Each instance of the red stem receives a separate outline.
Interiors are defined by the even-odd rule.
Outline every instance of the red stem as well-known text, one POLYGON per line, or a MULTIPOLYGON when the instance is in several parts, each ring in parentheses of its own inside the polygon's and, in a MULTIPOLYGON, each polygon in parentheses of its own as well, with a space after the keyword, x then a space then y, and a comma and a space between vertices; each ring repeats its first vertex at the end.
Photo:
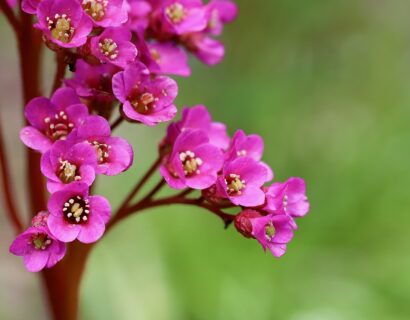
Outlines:
POLYGON ((52 94, 59 88, 61 87, 65 75, 67 64, 65 55, 64 51, 62 51, 56 53, 56 60, 57 64, 56 69, 54 80, 51 93, 52 94))
POLYGON ((16 233, 21 233, 23 229, 23 225, 20 219, 20 215, 19 215, 13 194, 11 183, 10 175, 10 171, 7 159, 7 154, 5 146, 2 132, 1 123, 0 124, 0 166, 1 171, 2 183, 6 205, 7 205, 7 209, 6 213, 13 224, 15 228, 16 233))
POLYGON ((123 122, 124 118, 120 115, 113 123, 112 125, 111 123, 111 131, 113 131, 115 129, 123 122))

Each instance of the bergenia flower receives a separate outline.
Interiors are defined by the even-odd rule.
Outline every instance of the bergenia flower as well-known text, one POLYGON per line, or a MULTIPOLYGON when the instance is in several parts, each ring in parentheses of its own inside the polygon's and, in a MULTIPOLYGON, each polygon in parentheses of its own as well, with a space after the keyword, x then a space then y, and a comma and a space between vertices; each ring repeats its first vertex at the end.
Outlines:
POLYGON ((254 207, 262 205, 265 201, 265 195, 261 188, 268 178, 268 173, 265 167, 258 162, 249 157, 241 157, 229 162, 229 161, 224 164, 223 170, 221 175, 218 179, 216 185, 217 191, 222 197, 227 198, 234 204, 249 207, 254 207))
POLYGON ((83 10, 78 0, 44 0, 39 3, 37 10, 38 21, 35 26, 42 31, 46 38, 59 46, 67 48, 79 47, 87 42, 87 37, 92 30, 93 26, 92 20, 88 16, 83 10))
POLYGON ((224 24, 231 22, 236 18, 238 11, 236 4, 232 1, 228 0, 211 0, 206 6, 206 10, 207 18, 208 22, 206 31, 216 36, 220 35, 222 31, 224 24))
POLYGON ((149 1, 139 0, 128 0, 128 4, 127 8, 128 14, 128 20, 126 26, 131 30, 136 32, 143 31, 148 27, 149 23, 149 15, 152 11, 152 7, 149 1))
POLYGON ((210 143, 218 147, 223 150, 227 149, 229 145, 230 139, 227 133, 226 125, 218 122, 213 122, 210 114, 206 107, 202 105, 198 105, 190 108, 184 107, 182 111, 182 117, 180 121, 170 124, 168 128, 165 143, 173 144, 180 133, 188 129, 198 129, 207 133, 210 143))
POLYGON ((264 149, 264 142, 262 138, 258 135, 254 134, 250 135, 246 135, 243 130, 238 130, 234 135, 231 141, 230 147, 226 154, 227 161, 231 161, 239 157, 248 156, 252 158, 257 161, 259 161, 261 165, 265 166, 268 173, 267 180, 272 180, 274 176, 273 172, 269 165, 265 163, 260 161, 262 157, 264 149))
POLYGON ((76 130, 73 134, 77 141, 86 141, 94 150, 94 158, 97 162, 96 173, 114 176, 128 169, 132 165, 133 159, 133 151, 131 146, 125 139, 118 137, 111 137, 111 131, 109 123, 102 117, 98 116, 94 116, 86 120, 83 125, 76 130))
POLYGON ((87 107, 81 104, 79 99, 74 90, 70 88, 61 88, 56 91, 50 99, 42 97, 35 98, 28 103, 25 109, 25 116, 30 125, 21 130, 20 137, 24 144, 30 148, 37 150, 43 153, 48 150, 55 141, 60 140, 64 140, 71 131, 82 124, 85 118, 89 116, 87 107))
MULTIPOLYGON (((86 142, 74 144, 70 141, 63 141, 61 140, 54 143, 52 147, 47 152, 42 155, 41 162, 41 171, 47 178, 47 188, 50 193, 58 191, 65 188, 71 184, 80 181, 84 183, 88 186, 91 186, 95 179, 95 172, 97 164, 94 148, 86 142)), ((94 116, 89 118, 94 118, 94 116)))
POLYGON ((137 44, 139 52, 139 59, 147 66, 151 73, 156 74, 169 74, 187 77, 191 74, 191 70, 188 64, 188 57, 186 52, 179 46, 172 42, 159 43, 147 43, 141 34, 137 38, 137 44))
POLYGON ((184 0, 165 0, 158 12, 154 14, 155 20, 161 27, 160 31, 166 34, 173 34, 180 35, 204 30, 207 25, 206 12, 205 8, 200 1, 184 0))
POLYGON ((101 96, 113 99, 112 92, 112 78, 114 74, 121 70, 117 67, 111 64, 99 65, 91 65, 81 59, 78 59, 75 66, 74 78, 65 80, 66 85, 76 90, 77 96, 88 98, 94 98, 97 96, 101 96))
POLYGON ((171 154, 165 158, 165 160, 160 169, 161 174, 172 188, 179 189, 187 187, 202 190, 207 188, 214 184, 217 178, 217 173, 221 168, 223 161, 223 155, 221 150, 217 147, 209 143, 209 139, 205 133, 199 130, 187 130, 180 134, 174 144, 171 154))
POLYGON ((105 225, 109 220, 111 213, 111 208, 109 203, 103 196, 89 196, 89 192, 87 184, 79 182, 70 185, 66 188, 51 195, 48 204, 48 209, 50 213, 48 220, 48 226, 52 234, 59 240, 65 242, 70 242, 76 239, 84 243, 91 243, 96 241, 101 238, 105 230, 105 225))
POLYGON ((201 61, 206 64, 212 66, 217 64, 221 62, 225 54, 225 49, 223 44, 219 41, 207 36, 203 33, 193 33, 184 38, 183 37, 183 42, 187 49, 201 61))
MULTIPOLYGON (((28 271, 33 272, 38 272, 45 268, 51 268, 64 257, 66 250, 66 244, 56 239, 50 232, 46 224, 40 223, 29 228, 21 234, 17 236, 11 245, 9 251, 16 256, 22 256, 25 265, 28 271)), ((39 218, 43 221, 48 219, 47 218, 48 213, 43 212, 39 218)))
POLYGON ((127 118, 143 123, 150 126, 153 126, 161 122, 169 121, 175 116, 177 109, 173 103, 174 100, 177 95, 178 89, 176 82, 170 78, 165 76, 160 76, 152 77, 147 69, 143 64, 136 62, 135 64, 127 66, 125 70, 116 74, 113 78, 113 91, 118 100, 123 103, 122 110, 127 118))
POLYGON ((128 18, 127 7, 124 0, 77 0, 81 3, 84 10, 92 19, 95 25, 101 27, 112 27, 119 26, 126 22, 128 18))
POLYGON ((103 63, 110 63, 122 68, 125 68, 128 63, 133 62, 137 54, 137 50, 134 44, 130 42, 132 36, 130 30, 124 27, 117 27, 113 28, 107 28, 98 36, 91 38, 91 53, 95 56, 103 63))
POLYGON ((35 14, 37 10, 37 8, 39 4, 42 0, 22 0, 21 5, 21 9, 25 12, 29 14, 35 14))
POLYGON ((310 207, 306 193, 306 185, 304 180, 300 178, 291 178, 283 183, 277 182, 266 188, 266 195, 267 203, 264 209, 268 212, 275 214, 285 214, 292 218, 291 221, 293 226, 296 228, 296 224, 293 219, 305 216, 308 212, 310 207))
POLYGON ((252 235, 262 246, 264 250, 269 249, 275 257, 281 257, 286 251, 286 244, 292 239, 293 235, 293 230, 291 226, 289 217, 285 215, 268 215, 251 219, 252 227, 252 235))
POLYGON ((253 238, 252 231, 253 231, 252 220, 253 219, 257 218, 262 217, 261 213, 259 211, 251 209, 244 209, 244 210, 235 216, 234 224, 237 231, 241 233, 244 237, 249 238, 253 238))

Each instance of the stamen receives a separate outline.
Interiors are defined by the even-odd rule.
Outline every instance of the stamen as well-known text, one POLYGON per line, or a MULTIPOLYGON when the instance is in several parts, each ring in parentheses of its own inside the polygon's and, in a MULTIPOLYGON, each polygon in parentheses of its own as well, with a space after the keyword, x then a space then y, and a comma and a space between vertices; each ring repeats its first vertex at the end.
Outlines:
POLYGON ((229 176, 225 178, 225 182, 227 186, 227 190, 230 195, 240 195, 242 194, 242 190, 246 187, 246 183, 245 180, 241 180, 241 179, 240 175, 234 174, 229 174, 229 176))
POLYGON ((174 23, 176 24, 180 23, 185 19, 186 15, 186 11, 183 5, 182 4, 177 2, 169 6, 165 9, 165 13, 170 20, 174 23))
POLYGON ((195 174, 200 174, 200 172, 199 168, 203 163, 202 159, 198 157, 196 157, 194 152, 190 151, 184 151, 186 152, 181 152, 179 155, 180 160, 181 160, 184 171, 185 176, 191 176, 195 174))

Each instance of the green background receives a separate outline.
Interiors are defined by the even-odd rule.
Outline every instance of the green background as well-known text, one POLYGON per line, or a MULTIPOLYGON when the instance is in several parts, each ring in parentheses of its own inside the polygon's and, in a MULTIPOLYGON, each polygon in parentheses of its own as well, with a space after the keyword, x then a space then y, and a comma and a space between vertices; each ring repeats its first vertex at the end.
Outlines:
MULTIPOLYGON (((410 90, 410 25, 409 21, 410 3, 406 0, 382 1, 358 0, 238 0, 240 14, 236 22, 226 27, 222 39, 226 45, 226 56, 223 63, 211 69, 193 61, 193 76, 188 79, 178 79, 180 87, 178 106, 202 103, 208 106, 215 120, 227 123, 231 135, 237 129, 259 134, 265 139, 265 161, 271 165, 280 181, 292 176, 302 176, 307 182, 311 211, 299 224, 299 228, 284 257, 278 260, 263 251, 257 242, 243 238, 232 228, 224 232, 221 222, 212 215, 199 209, 180 206, 151 210, 130 218, 117 227, 100 242, 91 256, 81 292, 81 319, 203 320, 280 319, 303 320, 330 319, 410 319, 410 239, 408 230, 410 223, 409 167, 410 147, 410 90)), ((132 141, 135 149, 135 164, 132 170, 118 177, 101 179, 97 190, 116 205, 155 158, 157 145, 166 127, 147 128, 129 125, 117 131, 132 141)), ((0 314, 7 319, 19 319, 26 311, 16 310, 9 296, 18 282, 20 307, 27 301, 27 313, 34 319, 42 319, 44 312, 38 286, 32 275, 25 275, 19 260, 2 252, 2 261, 16 269, 2 274, 0 314), (12 274, 18 281, 6 281, 6 274, 12 274)), ((6 250, 12 236, 8 233, 1 248, 6 250)))

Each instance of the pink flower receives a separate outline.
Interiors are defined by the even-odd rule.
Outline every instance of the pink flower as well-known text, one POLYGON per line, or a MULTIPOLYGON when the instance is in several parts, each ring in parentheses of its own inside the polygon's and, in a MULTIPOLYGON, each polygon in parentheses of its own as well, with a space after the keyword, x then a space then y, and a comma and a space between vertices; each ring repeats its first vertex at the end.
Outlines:
POLYGON ((160 169, 161 174, 172 188, 179 189, 186 187, 202 190, 207 188, 214 184, 217 178, 217 173, 221 168, 223 161, 223 154, 219 148, 209 143, 209 139, 205 133, 199 130, 187 130, 180 134, 174 144, 171 154, 165 158, 165 160, 160 169))
POLYGON ((111 137, 111 131, 109 123, 103 118, 99 116, 93 116, 86 120, 83 125, 74 132, 75 138, 78 141, 87 141, 88 143, 94 150, 93 158, 97 161, 96 173, 103 174, 111 176, 116 175, 128 169, 132 165, 133 159, 133 151, 131 146, 125 139, 118 137, 111 137))
POLYGON ((208 22, 207 31, 213 35, 217 36, 221 34, 224 24, 231 22, 237 17, 238 9, 235 3, 229 0, 212 0, 206 5, 207 18, 208 22))
POLYGON ((229 161, 224 164, 222 175, 218 178, 216 186, 219 195, 230 200, 234 204, 249 207, 254 207, 262 205, 265 201, 265 195, 261 188, 268 178, 268 173, 265 167, 258 162, 249 157, 241 157, 229 162, 229 161))
POLYGON ((207 25, 206 11, 201 1, 183 0, 165 0, 153 15, 156 24, 160 26, 160 33, 180 35, 200 31, 205 29, 207 25))
POLYGON ((152 77, 146 67, 139 62, 134 65, 128 65, 125 70, 116 74, 113 78, 113 91, 118 100, 123 103, 122 109, 124 114, 130 119, 143 123, 150 126, 153 126, 159 123, 171 120, 175 115, 177 110, 173 102, 177 95, 178 89, 176 82, 169 77, 161 76, 152 77))
POLYGON ((218 122, 213 122, 210 114, 206 107, 202 105, 198 105, 190 108, 184 107, 182 111, 182 117, 180 121, 170 124, 167 130, 167 134, 165 143, 173 144, 180 133, 188 129, 198 129, 207 133, 210 143, 224 150, 228 148, 230 139, 227 133, 226 125, 218 122))
POLYGON ((253 228, 252 223, 252 219, 262 217, 261 213, 259 211, 250 209, 246 209, 241 212, 235 216, 234 224, 237 231, 241 233, 244 237, 249 238, 253 238, 252 232, 253 228))
POLYGON ((37 150, 43 153, 48 150, 55 141, 60 140, 64 140, 71 131, 82 124, 85 119, 89 116, 87 107, 81 104, 79 99, 74 90, 70 88, 61 88, 56 91, 50 99, 42 97, 35 98, 28 103, 25 110, 25 116, 30 125, 22 129, 20 133, 20 137, 24 144, 30 148, 37 150))
POLYGON ((262 157, 264 149, 264 142, 262 138, 258 135, 253 134, 247 136, 243 130, 238 130, 234 135, 231 141, 230 147, 226 154, 227 161, 231 161, 239 157, 248 156, 252 158, 257 161, 259 161, 261 165, 265 166, 268 173, 267 180, 272 180, 274 175, 272 170, 269 165, 265 163, 260 161, 262 157))
POLYGON ((296 229, 296 224, 293 219, 305 216, 308 212, 310 207, 306 193, 306 185, 303 179, 299 178, 291 178, 283 183, 277 182, 266 188, 266 195, 267 203, 264 209, 268 212, 275 214, 287 214, 291 219, 292 226, 296 229))
POLYGON ((114 27, 119 26, 126 22, 128 18, 127 9, 124 0, 77 0, 81 3, 84 10, 92 19, 95 25, 101 27, 114 27))
POLYGON ((111 213, 111 207, 108 201, 103 196, 89 196, 87 184, 79 182, 70 185, 66 188, 51 195, 48 204, 48 209, 50 213, 48 220, 48 226, 52 234, 59 240, 65 242, 70 242, 76 239, 84 243, 91 243, 96 241, 101 238, 105 230, 105 225, 109 220, 111 213))
POLYGON ((85 60, 78 59, 75 66, 74 78, 65 80, 66 85, 76 90, 77 95, 81 97, 91 98, 104 97, 109 99, 113 99, 112 92, 112 78, 114 74, 121 70, 117 67, 111 64, 99 65, 91 65, 84 61, 85 60))
MULTIPOLYGON (((91 186, 95 178, 95 171, 97 164, 94 148, 85 142, 83 143, 74 144, 70 141, 63 141, 61 140, 54 143, 54 145, 41 157, 41 171, 47 178, 47 188, 50 193, 58 191, 65 188, 71 184, 80 181, 84 183, 88 186, 91 186)), ((94 118, 97 116, 93 116, 89 118, 94 118)))
MULTIPOLYGON (((49 231, 46 225, 43 223, 38 222, 18 236, 16 238, 11 245, 9 251, 16 256, 22 256, 25 265, 28 271, 33 272, 37 272, 45 268, 51 268, 64 257, 66 251, 66 247, 65 243, 58 241, 49 231)), ((47 220, 48 213, 44 212, 39 213, 38 221, 42 221, 47 220)))
POLYGON ((127 5, 128 16, 127 27, 131 30, 137 32, 144 30, 148 27, 149 23, 149 15, 152 10, 152 6, 148 1, 140 0, 128 0, 128 7, 127 5))
POLYGON ((80 4, 77 0, 44 0, 39 3, 37 10, 38 23, 34 26, 43 31, 45 37, 54 43, 62 47, 69 48, 78 47, 86 43, 87 37, 91 32, 93 27, 92 20, 84 12, 80 4))
POLYGON ((251 219, 252 227, 252 234, 255 239, 257 239, 264 249, 265 250, 268 248, 275 257, 281 257, 286 251, 286 245, 293 237, 293 230, 291 226, 289 217, 285 215, 269 215, 267 216, 258 217, 251 219))
POLYGON ((114 28, 106 28, 101 35, 91 38, 91 53, 95 56, 103 63, 110 63, 122 68, 125 68, 128 63, 133 62, 137 54, 137 49, 130 41, 132 36, 130 31, 124 27, 118 27, 114 28))
POLYGON ((220 42, 212 38, 207 36, 203 33, 193 33, 183 39, 184 43, 192 54, 196 56, 199 60, 206 64, 211 66, 217 64, 221 62, 225 54, 225 50, 224 45, 220 42))

